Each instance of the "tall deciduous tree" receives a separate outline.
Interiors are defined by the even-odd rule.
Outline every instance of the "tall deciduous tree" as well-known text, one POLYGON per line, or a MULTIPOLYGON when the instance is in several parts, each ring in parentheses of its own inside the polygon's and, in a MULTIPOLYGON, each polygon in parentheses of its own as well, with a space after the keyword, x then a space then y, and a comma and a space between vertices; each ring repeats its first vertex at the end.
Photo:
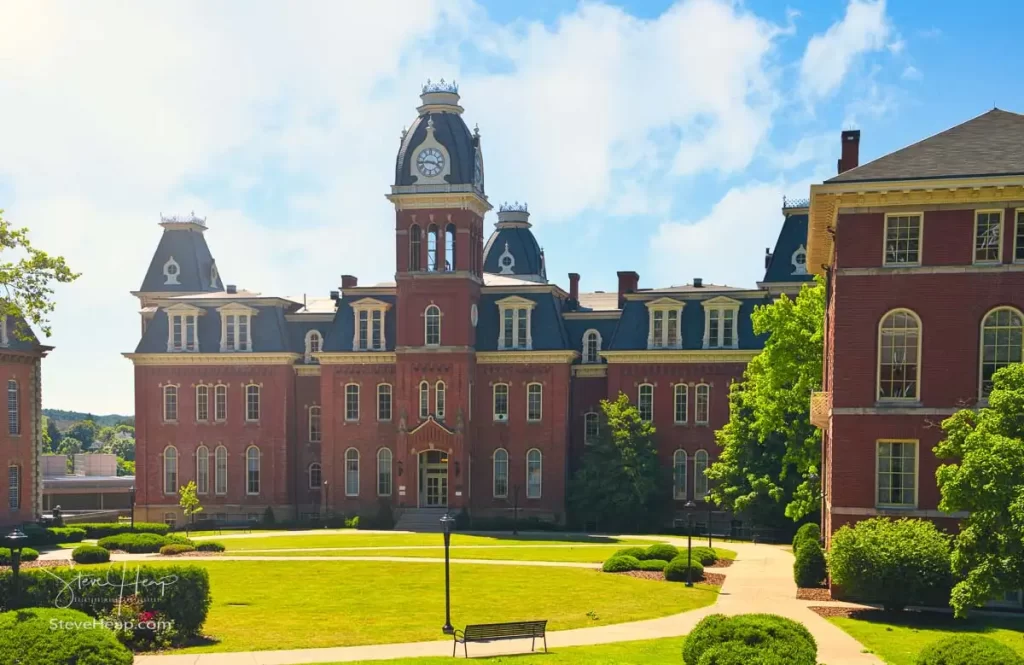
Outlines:
POLYGON ((190 481, 186 485, 179 488, 179 504, 183 511, 187 523, 191 523, 194 519, 194 515, 204 510, 198 497, 196 481, 190 481))
POLYGON ((748 364, 741 381, 734 384, 730 392, 730 421, 715 434, 722 451, 706 473, 711 480, 711 498, 716 504, 731 511, 751 513, 762 522, 779 520, 783 515, 794 521, 820 510, 820 431, 810 423, 809 403, 811 392, 820 390, 822 377, 824 285, 819 281, 804 286, 794 301, 783 294, 775 302, 755 308, 752 319, 755 334, 767 336, 763 350, 748 364))
POLYGON ((77 439, 81 444, 84 449, 90 448, 95 440, 97 429, 95 423, 91 420, 84 420, 73 425, 68 429, 65 435, 77 439))
POLYGON ((581 467, 574 476, 570 485, 570 504, 576 519, 596 522, 601 529, 633 530, 655 527, 661 523, 670 495, 670 478, 667 470, 659 463, 654 439, 655 429, 652 424, 641 419, 638 409, 621 393, 615 401, 601 401, 602 419, 598 441, 585 450, 581 467))
POLYGON ((963 409, 944 421, 942 427, 946 436, 935 448, 936 456, 951 461, 937 469, 937 479, 941 494, 940 509, 947 512, 967 511, 968 515, 961 523, 961 529, 954 541, 952 560, 954 570, 963 578, 953 589, 951 604, 958 616, 963 616, 969 608, 982 604, 1005 592, 1024 589, 1024 365, 1014 364, 995 372, 987 407, 977 410, 963 409))
POLYGON ((0 313, 12 317, 17 323, 11 332, 20 339, 31 339, 32 335, 26 324, 36 326, 48 337, 51 332, 48 318, 54 309, 53 283, 70 283, 80 275, 71 271, 62 257, 52 256, 32 246, 29 240, 27 228, 15 229, 3 217, 0 209, 0 293, 0 313))

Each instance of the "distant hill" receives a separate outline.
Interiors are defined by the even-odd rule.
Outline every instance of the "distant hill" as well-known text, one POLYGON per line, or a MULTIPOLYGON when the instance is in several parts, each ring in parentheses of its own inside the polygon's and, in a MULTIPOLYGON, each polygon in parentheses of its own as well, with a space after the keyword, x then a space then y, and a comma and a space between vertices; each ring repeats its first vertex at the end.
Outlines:
POLYGON ((100 415, 57 409, 48 409, 44 408, 41 413, 55 422, 58 428, 62 431, 74 423, 86 420, 92 420, 100 427, 112 426, 124 421, 134 422, 134 416, 130 415, 120 415, 116 414, 100 415))

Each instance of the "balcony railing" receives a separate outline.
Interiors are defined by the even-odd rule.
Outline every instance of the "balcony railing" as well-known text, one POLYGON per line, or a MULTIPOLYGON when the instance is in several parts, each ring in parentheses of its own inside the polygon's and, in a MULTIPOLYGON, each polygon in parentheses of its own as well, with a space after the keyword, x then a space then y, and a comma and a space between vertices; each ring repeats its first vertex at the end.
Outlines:
POLYGON ((812 392, 810 402, 810 420, 811 424, 821 429, 827 429, 829 425, 831 406, 830 394, 827 392, 812 392))

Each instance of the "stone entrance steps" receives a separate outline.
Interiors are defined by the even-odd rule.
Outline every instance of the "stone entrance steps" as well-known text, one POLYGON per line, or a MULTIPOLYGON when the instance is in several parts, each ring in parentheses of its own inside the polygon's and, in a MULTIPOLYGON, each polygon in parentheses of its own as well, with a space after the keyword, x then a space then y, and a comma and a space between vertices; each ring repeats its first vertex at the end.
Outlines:
POLYGON ((440 520, 446 512, 446 508, 408 508, 403 511, 398 520, 395 526, 395 530, 400 530, 418 532, 439 533, 442 531, 440 520))

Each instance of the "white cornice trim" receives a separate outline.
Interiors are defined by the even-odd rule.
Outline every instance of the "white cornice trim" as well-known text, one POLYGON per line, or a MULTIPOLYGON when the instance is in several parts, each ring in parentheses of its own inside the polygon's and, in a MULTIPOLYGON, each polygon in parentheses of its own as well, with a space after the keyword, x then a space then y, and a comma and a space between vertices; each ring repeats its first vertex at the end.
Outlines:
POLYGON ((496 303, 500 308, 523 308, 532 309, 536 307, 537 303, 532 300, 513 295, 508 297, 497 300, 496 303))
POLYGON ((125 353, 121 355, 130 360, 137 366, 210 365, 291 365, 301 358, 301 354, 287 352, 267 353, 242 352, 208 353, 191 353, 187 352, 173 353, 125 353))
POLYGON ((916 509, 847 507, 830 506, 829 510, 832 514, 843 515, 868 516, 907 517, 964 519, 969 516, 969 512, 963 511, 952 513, 946 513, 938 510, 916 509))
POLYGON ((320 376, 321 372, 321 369, 319 365, 296 365, 294 369, 296 376, 320 376))
POLYGON ((544 351, 511 351, 481 352, 476 354, 476 364, 546 364, 571 363, 578 359, 580 354, 575 351, 556 350, 544 351))
POLYGON ((586 364, 584 365, 574 365, 572 369, 573 376, 580 378, 603 377, 607 376, 607 366, 602 364, 586 364))
POLYGON ((866 276, 891 275, 969 274, 1015 272, 1024 272, 1024 264, 1001 264, 983 265, 966 264, 962 265, 919 266, 901 267, 840 268, 836 271, 838 276, 866 276))
POLYGON ((597 319, 620 318, 623 310, 600 310, 602 311, 582 312, 566 312, 562 314, 563 318, 568 319, 597 319))
POLYGON ((312 355, 318 360, 321 365, 342 365, 351 364, 356 365, 379 364, 392 364, 396 361, 396 356, 394 352, 360 351, 362 352, 322 352, 312 355))
POLYGON ((664 363, 668 364, 687 363, 747 363, 758 354, 761 350, 744 350, 716 349, 714 350, 640 350, 618 351, 603 351, 599 354, 606 359, 609 364, 657 364, 664 363))

